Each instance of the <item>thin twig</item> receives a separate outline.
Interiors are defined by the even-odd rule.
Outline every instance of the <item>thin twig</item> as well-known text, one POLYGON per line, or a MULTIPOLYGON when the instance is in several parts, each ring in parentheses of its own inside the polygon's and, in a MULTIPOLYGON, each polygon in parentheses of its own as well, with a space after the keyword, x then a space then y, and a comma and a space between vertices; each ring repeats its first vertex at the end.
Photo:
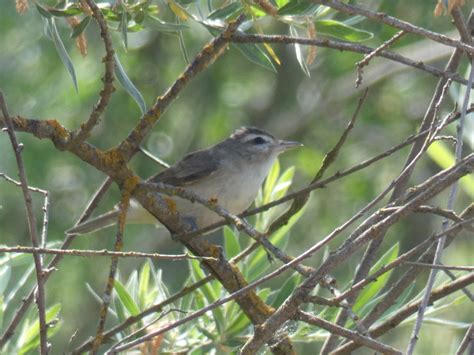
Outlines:
MULTIPOLYGON (((400 296, 407 286, 411 284, 416 277, 421 268, 411 268, 394 284, 382 299, 364 319, 364 323, 368 326, 377 320, 400 296)), ((431 101, 427 109, 422 122, 418 131, 431 131, 433 126, 433 122, 436 118, 436 106, 444 92, 446 84, 448 80, 446 77, 439 80, 431 101)), ((362 271, 360 280, 367 274, 371 266, 377 251, 382 241, 382 237, 371 242, 361 262, 358 270, 362 271)), ((456 72, 464 52, 458 48, 453 52, 445 68, 445 72, 456 72)), ((425 142, 419 138, 414 144, 407 158, 405 166, 409 165, 412 160, 418 155, 420 148, 425 142)), ((391 199, 399 198, 405 191, 409 176, 408 174, 405 179, 399 182, 395 188, 391 199)), ((474 16, 470 15, 469 22, 469 26, 472 27, 474 23, 474 16)), ((335 344, 335 339, 333 336, 333 341, 328 350, 334 349, 335 344)), ((431 248, 422 256, 429 258, 431 248)), ((456 7, 453 12, 459 11, 456 7)), ((438 125, 442 126, 445 120, 438 125)), ((353 297, 358 296, 355 293, 353 297)))
POLYGON ((145 258, 176 261, 181 260, 197 259, 198 260, 218 260, 211 257, 203 257, 186 254, 177 254, 173 255, 169 254, 147 253, 133 251, 123 252, 113 251, 105 249, 103 250, 90 250, 68 249, 45 248, 41 247, 37 248, 24 246, 18 246, 12 247, 0 246, 0 253, 17 253, 44 254, 63 255, 67 256, 90 257, 100 256, 105 257, 136 258, 145 258))
MULTIPOLYGON (((285 263, 286 263, 293 259, 280 249, 273 245, 268 239, 265 234, 258 232, 250 223, 231 213, 213 201, 203 198, 197 194, 190 190, 161 183, 146 183, 156 188, 157 191, 173 196, 175 195, 190 201, 196 202, 204 206, 230 222, 238 229, 243 229, 249 236, 260 244, 277 258, 285 263)), ((295 270, 307 277, 313 269, 302 265, 296 265, 295 270)))
MULTIPOLYGON (((341 41, 330 39, 295 37, 283 35, 272 35, 250 34, 238 32, 231 36, 232 42, 239 43, 272 43, 289 44, 296 43, 304 45, 321 47, 333 49, 341 51, 349 51, 364 54, 369 54, 373 52, 375 48, 356 43, 341 41)), ((450 78, 454 81, 466 85, 467 81, 456 73, 448 70, 444 71, 423 62, 413 60, 393 52, 384 50, 376 54, 378 56, 424 71, 438 77, 446 79, 450 78)))
MULTIPOLYGON (((28 182, 24 165, 21 153, 23 146, 18 143, 13 126, 3 94, 0 91, 0 105, 6 125, 8 133, 15 156, 17 164, 19 176, 22 188, 27 215, 28 227, 32 245, 37 248, 39 245, 39 239, 37 234, 36 219, 33 208, 32 199, 28 186, 28 182)), ((37 282, 37 290, 36 301, 38 308, 38 312, 40 339, 40 353, 44 355, 48 354, 49 348, 47 334, 48 326, 46 320, 45 307, 46 299, 44 284, 43 267, 40 255, 34 255, 34 259, 37 282)))
MULTIPOLYGON (((340 150, 344 144, 353 127, 367 96, 368 88, 366 88, 359 100, 355 110, 349 122, 336 144, 324 157, 320 167, 310 184, 313 184, 318 181, 321 180, 324 174, 330 166, 336 159, 340 150)), ((273 221, 269 228, 267 233, 271 234, 282 226, 287 224, 290 218, 303 208, 309 198, 310 192, 309 190, 308 192, 298 195, 293 201, 290 207, 283 214, 273 221)))
MULTIPOLYGON (((242 354, 250 354, 256 351, 273 336, 283 323, 292 317, 304 300, 304 296, 311 292, 321 279, 335 267, 339 265, 363 245, 374 238, 379 237, 380 230, 386 230, 402 218, 410 214, 415 208, 439 193, 463 176, 474 170, 474 153, 463 159, 464 163, 458 163, 455 168, 445 170, 432 177, 416 188, 405 198, 407 200, 403 206, 391 215, 374 224, 357 238, 350 243, 346 243, 331 254, 331 258, 326 259, 315 272, 300 285, 295 290, 287 299, 255 332, 242 349, 242 354)), ((287 264, 248 286, 253 286, 268 279, 290 267, 292 263, 298 263, 312 255, 333 232, 321 242, 316 244, 287 264)))
MULTIPOLYGON (((99 322, 93 343, 91 353, 93 354, 97 354, 100 346, 103 342, 103 333, 104 331, 106 318, 108 313, 108 309, 112 298, 112 292, 114 288, 115 280, 115 276, 117 272, 119 258, 116 256, 112 256, 110 269, 105 290, 102 299, 102 306, 101 306, 99 322)), ((119 205, 118 226, 114 247, 114 251, 121 251, 123 244, 123 236, 126 218, 130 200, 130 191, 136 185, 131 182, 126 184, 122 193, 122 197, 119 205)))
MULTIPOLYGON (((474 302, 474 294, 467 288, 463 288, 462 291, 471 301, 472 302, 474 302)), ((442 271, 452 280, 454 281, 458 278, 457 277, 454 273, 449 270, 446 270, 446 269, 442 271)))
POLYGON ((100 29, 100 34, 104 43, 106 54, 102 61, 105 67, 105 72, 102 81, 104 85, 100 93, 98 102, 94 107, 87 121, 81 124, 79 129, 72 133, 71 140, 71 144, 76 144, 85 140, 90 134, 92 130, 99 122, 100 117, 105 110, 110 100, 111 95, 115 89, 113 85, 114 77, 114 68, 115 64, 114 55, 115 52, 113 48, 112 41, 105 18, 100 9, 93 0, 85 0, 91 11, 100 29))
MULTIPOLYGON (((302 194, 324 187, 333 182, 350 175, 367 167, 385 158, 422 138, 426 138, 430 131, 428 128, 408 138, 403 142, 394 146, 387 150, 352 167, 345 170, 336 172, 335 174, 325 179, 313 183, 304 188, 288 194, 281 198, 268 203, 264 205, 250 210, 240 214, 237 216, 242 218, 260 213, 282 204, 291 200, 302 194)), ((221 221, 195 231, 184 233, 176 236, 176 238, 188 238, 200 236, 208 232, 228 224, 226 221, 221 221)), ((459 113, 447 115, 451 118, 446 121, 449 123, 459 118, 460 114, 459 113)), ((469 112, 474 112, 474 107, 469 110, 469 112)))
POLYGON ((369 337, 362 335, 358 333, 339 326, 325 320, 321 318, 300 310, 296 315, 296 319, 315 326, 319 328, 325 329, 331 333, 337 334, 353 341, 359 344, 367 347, 371 349, 384 354, 402 354, 402 352, 394 348, 372 339, 369 337))
POLYGON ((445 265, 431 264, 427 263, 415 262, 405 261, 404 264, 419 266, 429 268, 443 270, 449 270, 470 271, 474 271, 474 266, 461 266, 445 265))
POLYGON ((472 353, 474 350, 474 324, 471 324, 471 325, 466 332, 465 336, 462 340, 457 350, 456 351, 456 355, 463 355, 469 345, 471 345, 471 349, 470 352, 472 353))
POLYGON ((137 150, 142 140, 147 136, 161 116, 184 88, 185 88, 187 83, 214 62, 223 53, 229 42, 232 35, 238 28, 245 18, 245 14, 241 14, 238 18, 230 22, 225 30, 202 49, 179 77, 168 89, 164 95, 158 97, 155 103, 152 107, 142 118, 137 125, 129 134, 127 138, 120 143, 118 150, 121 151, 126 159, 132 156, 137 150))
MULTIPOLYGON (((17 327, 28 309, 30 304, 34 301, 36 287, 34 287, 22 301, 9 324, 0 338, 0 347, 4 346, 14 334, 17 327)), ((112 180, 109 176, 93 196, 76 224, 77 225, 83 222, 91 215, 106 192, 111 185, 112 180)), ((54 270, 58 264, 62 259, 63 255, 57 254, 50 263, 46 267, 47 270, 54 270)), ((71 245, 76 236, 77 235, 68 235, 62 244, 61 249, 65 250, 71 245)), ((46 282, 51 274, 51 273, 47 273, 43 276, 46 282)))
POLYGON ((370 60, 376 56, 382 51, 389 47, 406 33, 405 31, 401 30, 374 50, 370 53, 364 56, 362 60, 356 63, 357 69, 356 89, 358 88, 362 82, 363 67, 368 65, 370 60))
POLYGON ((383 266, 372 274, 354 284, 351 288, 337 296, 329 300, 331 302, 338 303, 354 294, 371 282, 376 281, 377 278, 396 267, 404 263, 408 263, 406 260, 426 250, 430 244, 443 236, 459 229, 459 228, 468 226, 474 222, 473 218, 453 224, 450 228, 449 228, 444 231, 424 240, 416 246, 398 257, 388 264, 383 266))
MULTIPOLYGON (((377 338, 393 329, 403 321, 413 314, 420 308, 421 300, 409 303, 384 320, 374 328, 370 329, 370 336, 373 338, 377 338)), ((457 279, 457 280, 437 288, 431 293, 429 302, 431 304, 438 300, 439 300, 470 285, 474 282, 474 273, 470 273, 457 279)), ((332 354, 347 354, 355 351, 360 346, 351 341, 352 342, 347 343, 333 351, 332 354)))
POLYGON ((131 339, 142 332, 149 327, 154 324, 158 321, 162 319, 167 315, 172 312, 174 312, 187 313, 187 312, 179 309, 175 309, 174 308, 164 311, 162 311, 160 315, 137 330, 131 333, 120 340, 113 345, 112 346, 106 353, 107 354, 112 354, 116 353, 115 348, 119 346, 121 344, 131 339))
MULTIPOLYGON (((422 301, 407 349, 407 355, 412 355, 418 339, 418 335, 422 325, 425 311, 429 301, 431 291, 433 287, 437 273, 437 268, 431 270, 427 283, 422 301)), ((457 142, 455 150, 456 164, 461 160, 462 153, 463 131, 466 113, 470 98, 470 91, 473 85, 474 77, 474 59, 471 62, 471 69, 468 83, 461 111, 461 115, 457 129, 457 142)), ((442 237, 438 242, 433 263, 435 265, 440 264, 446 238, 442 237)), ((449 210, 453 209, 453 208, 458 186, 457 182, 452 185, 448 199, 447 208, 449 210)), ((448 221, 446 219, 443 223, 443 229, 446 229, 448 225, 448 221)))
POLYGON ((461 41, 452 39, 444 35, 427 30, 419 26, 416 26, 408 22, 397 19, 382 12, 375 12, 361 7, 348 4, 335 0, 313 0, 314 3, 318 3, 329 7, 349 15, 359 15, 395 28, 427 38, 432 39, 432 40, 467 52, 474 55, 474 47, 461 41))

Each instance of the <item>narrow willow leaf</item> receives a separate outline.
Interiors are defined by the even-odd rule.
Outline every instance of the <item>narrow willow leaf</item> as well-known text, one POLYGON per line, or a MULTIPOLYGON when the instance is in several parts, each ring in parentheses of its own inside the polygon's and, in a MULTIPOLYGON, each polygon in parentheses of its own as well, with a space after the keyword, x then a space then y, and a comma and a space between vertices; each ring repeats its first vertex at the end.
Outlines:
POLYGON ((117 293, 119 299, 121 304, 126 308, 130 315, 134 316, 141 312, 139 308, 128 291, 120 281, 116 280, 114 288, 117 293))
POLYGON ((408 303, 408 300, 412 294, 415 287, 415 283, 412 283, 411 285, 405 288, 403 292, 393 305, 388 309, 385 311, 383 315, 379 318, 378 323, 382 322, 396 312, 402 307, 408 303))
MULTIPOLYGON (((18 295, 17 294, 23 287, 26 283, 29 278, 32 274, 35 269, 34 265, 30 265, 25 272, 24 272, 19 280, 17 279, 14 285, 13 285, 9 288, 9 292, 5 298, 4 297, 5 300, 4 302, 7 306, 11 300, 16 299, 17 299, 18 295)), ((30 255, 26 254, 24 254, 28 256, 30 255)))
POLYGON ((316 30, 318 34, 323 34, 337 38, 342 39, 349 41, 357 42, 367 40, 373 38, 373 33, 350 26, 342 22, 334 20, 316 20, 315 22, 316 30))
POLYGON ((71 38, 75 38, 82 34, 89 24, 91 19, 91 16, 86 16, 80 23, 73 27, 73 30, 71 34, 71 38))
MULTIPOLYGON (((206 301, 205 306, 211 304, 217 300, 219 296, 215 291, 212 284, 215 283, 219 283, 216 281, 203 285, 199 290, 204 297, 206 301)), ((221 308, 214 308, 212 312, 215 324, 219 331, 219 334, 223 332, 225 325, 225 318, 223 312, 221 308)), ((198 260, 193 259, 189 262, 191 269, 191 273, 195 279, 195 281, 203 279, 205 275, 201 268, 198 260)))
POLYGON ((243 11, 243 7, 241 3, 239 2, 233 2, 228 5, 215 10, 208 15, 207 19, 214 20, 225 20, 229 18, 231 18, 239 14, 243 11))
POLYGON ((145 18, 144 23, 145 25, 160 32, 175 32, 185 30, 189 28, 187 25, 183 24, 177 24, 165 22, 153 16, 149 15, 145 18))
MULTIPOLYGON (((187 51, 185 44, 183 35, 182 31, 178 31, 178 36, 180 48, 183 56, 184 62, 185 60, 186 65, 189 65, 190 63, 189 57, 187 51)), ((179 18, 177 18, 177 22, 179 25, 179 18)))
MULTIPOLYGON (((19 342, 21 343, 18 354, 24 354, 33 349, 38 347, 40 343, 39 326, 39 319, 37 319, 26 328, 22 330, 21 334, 21 338, 19 342)), ((55 319, 58 315, 61 309, 61 304, 58 303, 47 309, 45 313, 46 323, 49 323, 55 319)), ((53 328, 48 328, 48 335, 51 335, 50 332, 53 328)))
POLYGON ((52 19, 48 19, 49 25, 50 34, 59 56, 64 65, 69 73, 74 85, 76 92, 78 91, 77 79, 75 71, 74 66, 68 53, 58 33, 54 18, 50 18, 52 19))
MULTIPOLYGON (((14 267, 29 264, 31 261, 31 256, 27 254, 5 254, 7 255, 1 258, 0 259, 0 267, 4 265, 8 265, 12 267, 14 267)), ((5 245, 0 245, 0 246, 5 247, 7 246, 5 245)))
POLYGON ((265 182, 263 188, 263 204, 270 202, 271 198, 271 196, 280 173, 280 164, 278 159, 276 159, 269 172, 265 180, 265 182))
POLYGON ((277 7, 280 9, 281 8, 289 3, 289 0, 276 0, 275 2, 277 7))
POLYGON ((238 335, 246 328, 251 324, 249 319, 245 314, 244 312, 238 312, 236 318, 232 320, 230 320, 230 324, 226 330, 226 335, 227 333, 230 337, 238 335))
POLYGON ((278 11, 278 15, 283 16, 292 16, 290 15, 299 16, 311 16, 317 12, 320 5, 314 4, 310 2, 302 2, 294 0, 287 3, 282 7, 278 11))
POLYGON ((123 67, 118 58, 117 54, 114 55, 115 63, 115 68, 116 68, 115 72, 117 79, 122 86, 128 94, 132 97, 139 107, 142 114, 146 113, 146 105, 142 95, 134 85, 127 75, 123 67))
POLYGON ((145 262, 141 270, 139 279, 138 292, 138 298, 140 306, 143 308, 148 304, 148 295, 150 292, 149 288, 150 274, 150 264, 149 262, 145 262))
MULTIPOLYGON (((366 286, 360 293, 352 309, 356 314, 360 311, 364 305, 377 296, 387 283, 390 276, 393 270, 393 269, 380 276, 373 282, 366 286)), ((375 263, 370 272, 373 273, 375 272, 385 265, 396 259, 399 251, 399 243, 396 243, 375 263)))
MULTIPOLYGON (((443 169, 447 169, 455 164, 455 157, 454 153, 450 150, 444 142, 440 141, 434 141, 430 146, 427 151, 428 156, 439 166, 443 169)), ((474 174, 468 174, 463 177, 459 180, 460 186, 463 190, 469 197, 474 198, 474 174)))
POLYGON ((128 36, 127 32, 128 28, 128 20, 127 16, 128 16, 126 11, 123 11, 121 15, 120 30, 121 30, 122 40, 125 48, 127 49, 128 47, 128 36))
POLYGON ((177 16, 180 20, 185 21, 189 18, 189 15, 186 10, 179 5, 173 0, 168 0, 168 4, 173 13, 177 16))
POLYGON ((301 276, 299 273, 295 272, 290 278, 286 280, 286 281, 275 296, 274 296, 273 300, 270 301, 272 306, 277 309, 290 295, 294 290, 301 280, 301 276))
POLYGON ((239 242, 238 237, 234 232, 229 226, 225 226, 224 229, 224 241, 226 256, 229 259, 238 254, 241 250, 239 242))
POLYGON ((3 294, 10 280, 11 274, 11 268, 8 264, 0 269, 0 295, 4 295, 3 294))
MULTIPOLYGON (((297 60, 303 72, 306 76, 310 77, 310 72, 306 63, 306 61, 303 54, 303 49, 301 45, 297 43, 294 43, 295 52, 297 60)), ((294 37, 298 37, 298 34, 295 27, 293 26, 289 26, 291 36, 294 37)))
MULTIPOLYGON (((300 211, 291 217, 286 225, 282 227, 273 234, 270 238, 270 242, 281 249, 284 249, 285 244, 288 242, 290 231, 293 226, 299 219, 303 214, 305 208, 302 208, 300 211)), ((249 279, 252 280, 256 279, 259 275, 267 269, 270 264, 267 258, 267 251, 263 249, 259 249, 250 260, 249 265, 249 273, 250 275, 249 279)))
POLYGON ((264 51, 260 45, 254 44, 239 44, 237 45, 232 45, 232 47, 236 48, 249 60, 254 63, 259 65, 268 70, 276 73, 276 69, 271 60, 268 56, 264 51))
POLYGON ((52 16, 48 11, 48 10, 37 3, 35 3, 37 11, 39 12, 39 14, 45 18, 49 19, 53 17, 52 16))
POLYGON ((280 198, 284 196, 291 185, 294 177, 295 169, 293 165, 286 170, 285 170, 278 180, 272 192, 272 200, 275 200, 280 198))
POLYGON ((75 16, 79 15, 83 13, 82 10, 77 8, 71 7, 67 9, 62 9, 52 8, 48 7, 46 10, 52 15, 56 17, 68 17, 75 16))
POLYGON ((281 62, 279 58, 274 51, 272 47, 268 43, 264 43, 263 45, 267 52, 274 61, 279 65, 281 65, 281 62))
MULTIPOLYGON (((255 44, 235 44, 230 46, 237 49, 249 60, 254 63, 259 65, 272 72, 276 72, 276 69, 271 60, 262 48, 262 46, 255 44)), ((213 26, 212 21, 199 21, 195 18, 193 19, 203 24, 213 36, 218 36, 221 29, 215 26, 213 26)), ((215 21, 220 23, 222 21, 215 21)))

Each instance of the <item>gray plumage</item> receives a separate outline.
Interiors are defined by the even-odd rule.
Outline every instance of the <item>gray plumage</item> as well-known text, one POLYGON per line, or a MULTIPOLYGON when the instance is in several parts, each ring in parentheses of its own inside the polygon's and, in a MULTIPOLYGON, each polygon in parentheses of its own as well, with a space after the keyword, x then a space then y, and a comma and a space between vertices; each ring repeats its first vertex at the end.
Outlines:
MULTIPOLYGON (((197 151, 187 155, 173 166, 151 177, 146 181, 153 182, 159 182, 175 186, 181 186, 207 199, 217 199, 217 203, 231 213, 238 214, 250 206, 272 165, 279 154, 287 150, 302 145, 295 142, 281 141, 270 134, 255 128, 243 127, 236 131, 227 139, 207 149, 197 151)), ((173 196, 179 216, 192 220, 198 229, 219 221, 222 218, 204 206, 173 196)), ((84 234, 116 224, 118 212, 117 208, 68 230, 66 234, 84 234)), ((143 208, 133 199, 127 215, 127 223, 158 223, 155 217, 143 208)))

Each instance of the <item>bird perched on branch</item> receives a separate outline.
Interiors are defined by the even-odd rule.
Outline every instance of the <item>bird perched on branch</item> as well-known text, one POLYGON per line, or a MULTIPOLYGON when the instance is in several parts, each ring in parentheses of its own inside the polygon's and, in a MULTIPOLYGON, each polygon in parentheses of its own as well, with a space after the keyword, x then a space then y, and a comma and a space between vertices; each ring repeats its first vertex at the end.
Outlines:
MULTIPOLYGON (((268 133, 256 128, 242 127, 225 140, 209 148, 190 153, 174 165, 148 179, 148 182, 165 184, 184 188, 206 199, 213 199, 219 205, 233 214, 239 214, 249 207, 255 198, 259 189, 278 155, 288 150, 303 145, 297 142, 280 140, 268 133)), ((220 221, 222 217, 201 204, 193 202, 174 196, 173 200, 176 204, 176 209, 180 217, 186 220, 199 229, 220 221)), ((86 234, 116 224, 119 211, 117 206, 115 209, 97 217, 82 223, 65 232, 68 234, 86 234)), ((140 224, 157 223, 157 219, 132 199, 127 215, 127 223, 136 223, 140 224)))

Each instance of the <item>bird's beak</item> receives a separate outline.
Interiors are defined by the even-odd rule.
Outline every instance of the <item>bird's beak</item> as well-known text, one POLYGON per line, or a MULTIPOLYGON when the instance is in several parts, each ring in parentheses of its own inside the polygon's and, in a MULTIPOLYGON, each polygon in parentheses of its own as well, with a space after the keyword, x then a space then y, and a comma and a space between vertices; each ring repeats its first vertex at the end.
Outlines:
POLYGON ((278 148, 281 152, 289 150, 295 148, 303 146, 303 144, 299 142, 291 141, 286 141, 280 140, 279 143, 278 148))

